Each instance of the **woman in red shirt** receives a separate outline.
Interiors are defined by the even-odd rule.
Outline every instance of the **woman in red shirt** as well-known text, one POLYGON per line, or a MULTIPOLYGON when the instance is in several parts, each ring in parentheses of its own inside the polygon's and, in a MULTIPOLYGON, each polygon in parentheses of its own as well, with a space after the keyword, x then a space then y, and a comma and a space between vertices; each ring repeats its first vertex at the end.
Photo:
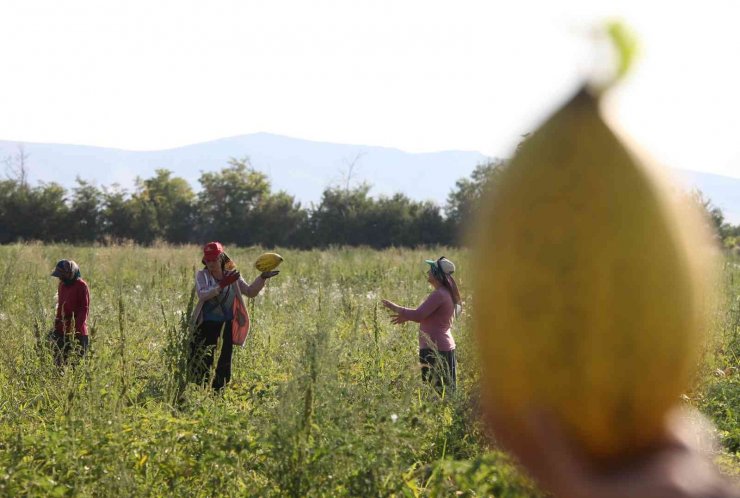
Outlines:
POLYGON ((80 357, 84 356, 88 347, 88 336, 87 321, 90 299, 88 284, 81 278, 79 266, 73 260, 60 260, 51 275, 59 279, 55 325, 50 337, 54 348, 54 354, 56 365, 61 366, 67 363, 69 356, 73 351, 80 357))
POLYGON ((455 270, 454 264, 444 256, 436 260, 425 260, 431 266, 427 274, 427 281, 434 287, 433 291, 417 309, 402 307, 388 300, 382 300, 382 304, 393 312, 392 319, 393 324, 402 324, 408 321, 419 322, 419 357, 421 366, 422 380, 433 382, 440 393, 445 385, 448 390, 454 390, 456 386, 456 369, 455 342, 451 332, 452 319, 460 312, 460 295, 452 275, 455 270), (443 361, 438 365, 438 359, 443 361))

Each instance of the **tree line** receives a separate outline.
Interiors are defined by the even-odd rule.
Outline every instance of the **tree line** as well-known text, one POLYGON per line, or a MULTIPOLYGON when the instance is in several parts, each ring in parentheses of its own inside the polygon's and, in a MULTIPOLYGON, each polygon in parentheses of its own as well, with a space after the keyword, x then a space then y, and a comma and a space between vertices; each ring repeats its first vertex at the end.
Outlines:
MULTIPOLYGON (((303 248, 343 245, 382 248, 393 246, 453 245, 462 243, 462 235, 479 199, 494 182, 507 163, 502 160, 493 160, 477 166, 469 177, 459 179, 451 189, 444 206, 431 201, 414 201, 401 192, 391 196, 372 197, 369 184, 326 187, 317 205, 303 206, 289 193, 273 190, 267 175, 253 168, 247 159, 232 159, 220 172, 203 172, 198 180, 201 188, 197 193, 186 180, 165 169, 158 169, 151 178, 136 180, 134 189, 130 192, 116 185, 99 187, 80 178, 70 191, 56 183, 40 183, 34 186, 29 185, 24 164, 16 165, 6 179, 0 181, 0 243, 33 240, 81 244, 134 242, 145 246, 161 241, 175 244, 196 243, 212 240, 243 246, 255 245, 303 248)), ((740 236, 740 228, 725 223, 721 211, 696 191, 691 197, 705 209, 723 240, 740 236)))
POLYGON ((232 159, 220 172, 203 172, 198 180, 201 188, 197 193, 186 180, 165 169, 156 170, 152 177, 145 179, 137 178, 132 192, 117 185, 99 187, 78 177, 70 191, 55 182, 29 185, 23 164, 14 168, 0 184, 0 243, 32 240, 81 244, 133 242, 147 246, 159 241, 180 244, 216 240, 242 246, 256 245, 304 248, 338 245, 383 247, 455 244, 476 198, 482 190, 482 182, 504 163, 495 161, 479 165, 471 178, 460 179, 452 190, 444 207, 432 201, 414 201, 401 192, 391 196, 372 197, 369 184, 326 187, 317 205, 304 206, 287 192, 273 190, 267 175, 253 168, 247 159, 232 159))

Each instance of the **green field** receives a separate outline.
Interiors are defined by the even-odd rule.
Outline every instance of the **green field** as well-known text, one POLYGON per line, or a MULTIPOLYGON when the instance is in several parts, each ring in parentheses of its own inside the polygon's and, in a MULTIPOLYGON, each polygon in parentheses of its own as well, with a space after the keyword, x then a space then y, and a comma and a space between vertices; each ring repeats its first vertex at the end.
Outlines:
MULTIPOLYGON (((13 245, 0 247, 0 494, 11 496, 418 496, 537 496, 536 491, 503 454, 487 443, 476 417, 477 360, 470 319, 471 299, 466 251, 456 249, 280 251, 286 259, 281 272, 250 305, 253 329, 246 346, 235 351, 233 381, 222 395, 186 382, 184 366, 188 328, 183 324, 200 255, 199 247, 92 247, 13 245), (417 305, 428 293, 423 259, 444 254, 455 262, 466 311, 453 330, 458 345, 459 391, 443 400, 418 380, 416 327, 412 324, 392 326, 379 302, 384 297, 405 305, 417 305), (76 259, 91 290, 91 354, 88 360, 59 374, 39 340, 52 328, 57 280, 48 275, 60 258, 76 259)), ((740 349, 740 262, 730 260, 725 267, 725 305, 715 314, 714 331, 719 340, 709 347, 693 390, 686 393, 684 401, 700 408, 716 424, 722 448, 715 457, 727 474, 740 475, 740 374, 736 370, 740 349)), ((249 268, 261 249, 227 250, 249 280, 258 274, 249 268)))

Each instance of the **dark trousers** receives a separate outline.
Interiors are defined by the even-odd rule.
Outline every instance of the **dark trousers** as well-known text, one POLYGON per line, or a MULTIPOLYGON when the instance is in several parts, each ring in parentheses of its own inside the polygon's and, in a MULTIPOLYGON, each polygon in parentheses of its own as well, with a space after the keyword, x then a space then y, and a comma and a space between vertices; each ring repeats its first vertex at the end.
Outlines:
POLYGON ((196 382, 201 383, 207 382, 214 359, 215 350, 220 336, 222 340, 222 345, 215 371, 215 375, 212 382, 212 387, 217 390, 222 389, 231 379, 231 365, 233 349, 232 334, 232 322, 204 321, 197 329, 191 351, 191 359, 192 369, 196 382))
POLYGON ((49 340, 50 340, 56 365, 60 367, 67 363, 71 354, 73 353, 80 358, 84 357, 87 351, 89 343, 89 336, 78 334, 66 334, 56 331, 49 333, 49 340))
POLYGON ((419 350, 419 355, 422 379, 433 384, 436 390, 441 394, 443 390, 450 391, 454 391, 456 387, 456 361, 455 350, 447 351, 439 351, 424 348, 419 350))

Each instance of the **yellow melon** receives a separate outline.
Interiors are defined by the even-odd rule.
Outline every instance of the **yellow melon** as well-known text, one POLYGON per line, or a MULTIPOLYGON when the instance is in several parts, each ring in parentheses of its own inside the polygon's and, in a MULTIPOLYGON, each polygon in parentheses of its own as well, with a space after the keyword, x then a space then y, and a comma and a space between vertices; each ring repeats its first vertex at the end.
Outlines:
POLYGON ((255 263, 255 267, 258 271, 263 272, 271 271, 275 269, 284 259, 279 254, 267 252, 259 256, 255 263))
POLYGON ((508 429, 522 438, 528 437, 518 420, 530 410, 546 410, 556 415, 569 433, 596 460, 610 461, 644 450, 660 437, 666 412, 677 403, 697 362, 697 352, 705 326, 710 259, 707 229, 694 211, 681 208, 653 168, 621 139, 604 120, 598 99, 583 89, 524 142, 482 205, 473 237, 476 278, 474 300, 475 328, 480 347, 485 405, 512 423, 508 429))

